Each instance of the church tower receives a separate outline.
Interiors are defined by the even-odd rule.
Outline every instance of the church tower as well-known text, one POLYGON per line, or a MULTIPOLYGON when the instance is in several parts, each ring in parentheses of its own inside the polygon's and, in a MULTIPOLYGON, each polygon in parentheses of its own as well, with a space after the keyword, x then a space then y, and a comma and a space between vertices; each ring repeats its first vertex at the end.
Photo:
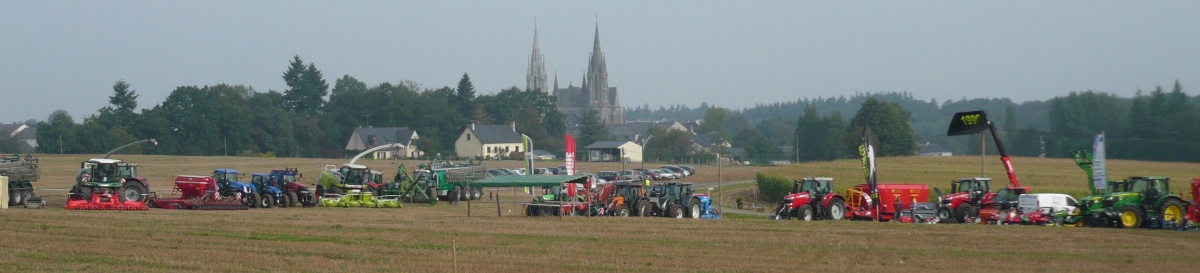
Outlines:
POLYGON ((606 124, 621 124, 625 123, 624 109, 619 104, 617 100, 617 91, 615 87, 610 87, 608 81, 608 77, 604 52, 601 50, 598 23, 595 30, 594 45, 585 78, 586 82, 584 88, 584 92, 588 97, 588 108, 597 110, 601 116, 601 120, 606 124))
POLYGON ((532 53, 530 57, 529 66, 527 74, 527 84, 526 88, 530 90, 540 90, 544 92, 551 92, 547 85, 548 79, 543 58, 544 57, 539 48, 537 28, 535 24, 535 29, 532 53))

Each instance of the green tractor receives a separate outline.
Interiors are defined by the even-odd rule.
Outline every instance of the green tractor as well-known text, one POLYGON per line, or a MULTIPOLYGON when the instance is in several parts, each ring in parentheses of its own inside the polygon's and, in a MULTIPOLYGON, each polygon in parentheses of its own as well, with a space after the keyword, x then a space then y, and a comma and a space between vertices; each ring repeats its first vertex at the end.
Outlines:
POLYGON ((1128 183, 1126 191, 1113 191, 1106 195, 1098 202, 1093 199, 1088 199, 1086 206, 1090 208, 1089 223, 1107 226, 1109 222, 1116 226, 1124 228, 1170 228, 1174 226, 1180 226, 1184 224, 1184 214, 1186 210, 1186 204, 1181 197, 1170 192, 1169 178, 1160 176, 1149 176, 1145 177, 1130 177, 1122 183, 1128 183))

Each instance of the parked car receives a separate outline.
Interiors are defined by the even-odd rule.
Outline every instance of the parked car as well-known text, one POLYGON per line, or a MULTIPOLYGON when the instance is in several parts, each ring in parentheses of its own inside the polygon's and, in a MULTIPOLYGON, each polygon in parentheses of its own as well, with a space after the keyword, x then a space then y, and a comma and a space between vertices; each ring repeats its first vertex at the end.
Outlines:
POLYGON ((553 175, 554 173, 548 168, 534 168, 532 174, 537 175, 553 175))
POLYGON ((501 169, 490 169, 489 171, 488 169, 486 176, 489 177, 511 175, 507 170, 501 169))
POLYGON ((555 173, 556 174, 563 175, 567 174, 566 169, 567 171, 566 166, 563 166, 561 165, 552 169, 555 173))
POLYGON ((694 167, 686 165, 680 165, 679 167, 687 171, 689 176, 694 175, 696 175, 696 171, 694 167))
POLYGON ((601 171, 596 174, 597 176, 598 177, 607 181, 619 181, 618 177, 619 177, 618 173, 614 171, 601 171))
POLYGON ((682 175, 680 178, 685 177, 690 175, 691 174, 684 169, 678 166, 672 165, 664 165, 659 168, 661 169, 666 169, 682 175))
POLYGON ((663 168, 659 170, 671 177, 670 179, 680 179, 684 177, 684 175, 683 174, 667 168, 663 168))
POLYGON ((515 175, 525 175, 526 173, 525 169, 523 168, 520 168, 516 169, 507 169, 509 172, 515 175))
POLYGON ((629 181, 642 181, 644 180, 644 176, 643 176, 636 171, 632 170, 621 170, 617 172, 620 179, 620 180, 629 181))
POLYGON ((660 180, 664 179, 663 175, 660 170, 654 169, 649 169, 645 171, 645 173, 650 179, 655 180, 660 180))

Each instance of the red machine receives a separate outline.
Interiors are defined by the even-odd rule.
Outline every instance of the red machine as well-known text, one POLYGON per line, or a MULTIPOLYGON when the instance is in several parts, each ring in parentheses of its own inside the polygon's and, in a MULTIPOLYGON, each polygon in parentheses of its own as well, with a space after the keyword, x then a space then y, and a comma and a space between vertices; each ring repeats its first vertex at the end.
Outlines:
POLYGON ((171 209, 221 210, 245 210, 250 208, 245 206, 238 197, 220 197, 219 192, 218 185, 213 177, 207 176, 202 176, 180 175, 175 180, 174 188, 172 193, 177 192, 181 193, 181 197, 177 198, 158 198, 156 193, 151 194, 150 204, 158 208, 171 209))
POLYGON ((869 184, 860 184, 846 190, 847 204, 846 218, 857 220, 891 221, 899 218, 900 222, 908 223, 929 221, 933 219, 932 211, 928 207, 932 204, 921 202, 929 199, 929 186, 922 184, 877 184, 875 188, 878 194, 877 198, 873 198, 867 193, 869 189, 869 184), (919 210, 921 212, 910 213, 919 210))
POLYGON ((1200 223, 1200 178, 1196 178, 1191 181, 1191 199, 1189 203, 1187 214, 1187 220, 1194 224, 1196 223, 1200 223))
POLYGON ((986 178, 965 179, 954 183, 951 192, 942 197, 943 208, 938 212, 940 219, 951 222, 968 222, 978 220, 979 223, 1002 222, 1006 216, 1001 216, 1002 212, 1015 208, 1017 196, 1030 192, 1030 187, 1020 185, 1008 154, 995 129, 993 123, 988 120, 986 112, 982 111, 957 112, 952 119, 947 132, 948 136, 975 134, 987 130, 991 132, 1010 182, 1009 186, 995 193, 990 192, 987 185, 990 179, 986 178), (961 185, 975 185, 967 187, 958 187, 961 185))
POLYGON ((131 210, 144 211, 149 209, 145 203, 131 200, 121 201, 115 192, 111 192, 107 190, 103 190, 98 192, 93 192, 89 198, 69 198, 65 207, 68 210, 131 210))

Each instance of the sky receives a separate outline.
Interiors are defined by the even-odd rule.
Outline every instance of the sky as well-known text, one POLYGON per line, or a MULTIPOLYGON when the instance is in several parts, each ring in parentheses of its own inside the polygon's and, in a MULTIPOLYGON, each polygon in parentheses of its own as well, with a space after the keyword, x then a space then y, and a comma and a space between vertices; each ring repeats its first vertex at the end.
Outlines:
POLYGON ((1010 98, 1015 101, 1046 100, 1075 91, 1096 90, 1126 97, 1161 86, 1168 91, 1177 79, 1192 96, 1200 82, 1200 1, 544 1, 0 1, 0 118, 0 122, 44 120, 56 110, 67 110, 78 122, 107 105, 115 81, 126 80, 139 95, 139 109, 160 105, 175 87, 226 84, 248 85, 260 92, 286 90, 281 76, 296 54, 322 71, 331 88, 336 80, 347 74, 371 85, 411 81, 428 88, 453 87, 466 72, 480 95, 515 86, 524 89, 535 24, 548 73, 557 76, 561 86, 581 83, 597 27, 608 68, 609 84, 619 89, 622 107, 708 104, 737 109, 767 103, 872 92, 910 92, 916 99, 941 101, 977 98, 1010 98))

